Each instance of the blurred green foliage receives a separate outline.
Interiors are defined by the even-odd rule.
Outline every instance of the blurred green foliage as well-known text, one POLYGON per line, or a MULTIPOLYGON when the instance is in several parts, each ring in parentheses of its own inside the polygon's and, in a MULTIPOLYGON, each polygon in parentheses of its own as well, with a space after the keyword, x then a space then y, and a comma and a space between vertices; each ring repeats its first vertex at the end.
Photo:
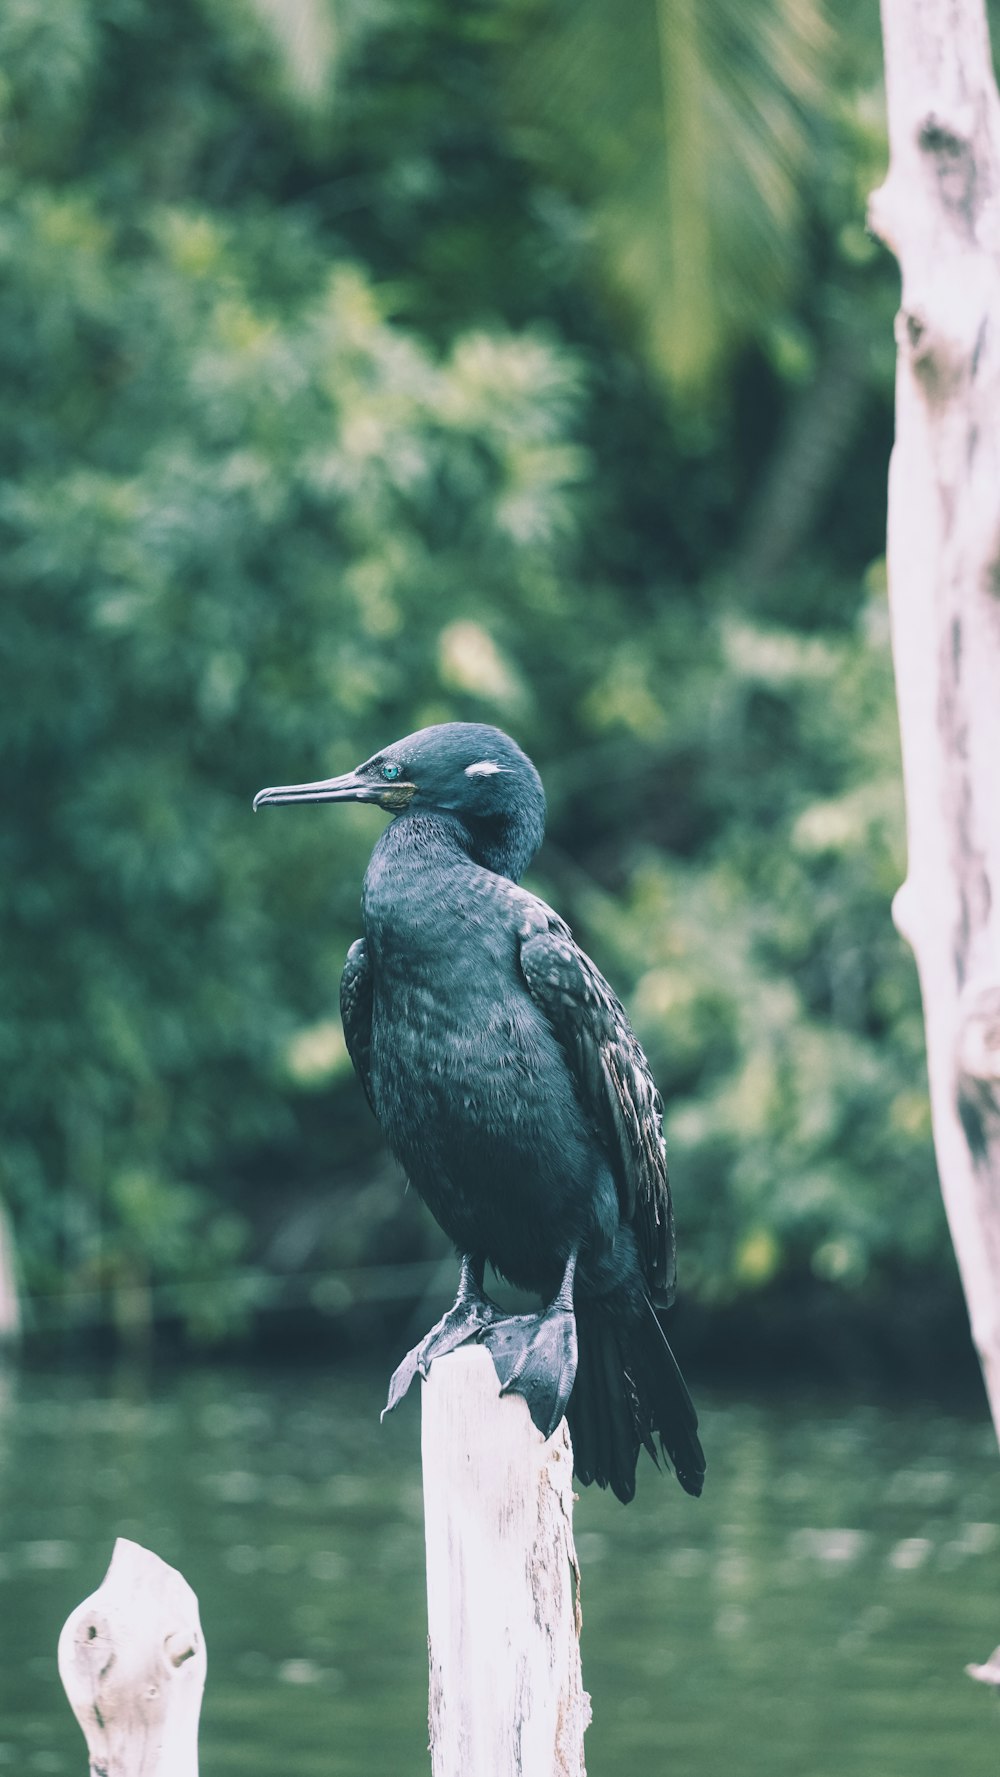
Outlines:
POLYGON ((809 1278, 848 1294, 952 1272, 933 1173, 916 977, 888 913, 905 858, 880 552, 891 399, 892 268, 863 234, 863 203, 883 156, 874 21, 857 5, 826 18, 812 0, 637 1, 634 33, 607 0, 485 0, 457 9, 437 0, 15 0, 1 12, 0 470, 4 946, 0 1022, 6 1129, 0 1173, 31 1295, 112 1304, 124 1329, 156 1304, 202 1334, 238 1326, 290 1274, 307 1280, 332 1267, 433 1257, 438 1235, 386 1164, 347 1063, 334 1007, 375 818, 365 809, 249 811, 257 787, 341 770, 394 735, 430 720, 477 717, 510 727, 538 760, 550 792, 550 840, 532 881, 564 910, 628 1000, 665 1092, 686 1294, 712 1306, 809 1278))

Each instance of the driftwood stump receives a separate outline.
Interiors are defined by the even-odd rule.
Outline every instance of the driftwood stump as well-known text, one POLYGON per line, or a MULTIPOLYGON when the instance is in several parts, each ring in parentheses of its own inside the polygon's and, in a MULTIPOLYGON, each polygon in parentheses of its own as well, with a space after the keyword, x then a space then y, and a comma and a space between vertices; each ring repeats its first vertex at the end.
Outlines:
POLYGON ((62 1683, 86 1740, 93 1777, 198 1777, 197 1737, 199 1715, 206 1670, 206 1656, 196 1596, 181 1575, 154 1554, 135 1543, 119 1537, 103 1584, 69 1616, 59 1639, 58 1660, 62 1683))

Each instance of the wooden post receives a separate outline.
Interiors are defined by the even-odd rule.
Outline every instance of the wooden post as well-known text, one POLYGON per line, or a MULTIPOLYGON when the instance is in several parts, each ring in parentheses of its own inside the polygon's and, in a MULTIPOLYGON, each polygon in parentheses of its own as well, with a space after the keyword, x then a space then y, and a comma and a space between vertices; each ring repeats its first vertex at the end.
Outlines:
POLYGON ((897 925, 914 949, 923 995, 935 1144, 942 1190, 994 1419, 1000 1436, 1000 523, 1000 111, 983 0, 881 0, 891 160, 886 184, 870 199, 870 224, 896 254, 902 274, 902 300, 897 322, 896 436, 889 481, 888 558, 891 620, 907 808, 908 875, 893 904, 897 925))
POLYGON ((21 1313, 13 1232, 5 1207, 0 1202, 0 1342, 17 1340, 21 1332, 21 1313))
POLYGON ((436 1361, 421 1392, 430 1675, 429 1727, 433 1777, 584 1777, 583 1735, 590 1718, 589 1696, 583 1691, 579 1647, 580 1626, 579 1573, 572 1533, 572 1450, 565 1420, 548 1441, 533 1426, 526 1403, 514 1394, 502 1398, 492 1362, 484 1347, 468 1344, 436 1361))
POLYGON ((103 1585, 70 1615, 59 1638, 58 1657, 60 1678, 87 1742, 92 1777, 198 1777, 197 1731, 207 1658, 196 1596, 182 1576, 153 1553, 130 1541, 119 1537, 103 1585))

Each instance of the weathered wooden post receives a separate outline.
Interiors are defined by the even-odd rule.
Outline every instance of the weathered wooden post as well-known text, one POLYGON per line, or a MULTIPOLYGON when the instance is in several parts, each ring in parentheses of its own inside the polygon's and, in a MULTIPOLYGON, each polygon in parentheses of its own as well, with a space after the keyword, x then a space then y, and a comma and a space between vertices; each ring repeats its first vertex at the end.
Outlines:
POLYGON ((983 0, 882 0, 891 163, 886 183, 870 200, 870 224, 895 253, 901 268, 895 441, 889 483, 888 560, 892 635, 902 743, 909 851, 908 875, 893 906, 897 925, 914 949, 923 993, 934 1132, 941 1186, 996 1428, 1000 1437, 1000 655, 1000 111, 983 0))
POLYGON ((196 1595, 181 1575, 153 1553, 129 1540, 118 1538, 103 1585, 72 1612, 61 1633, 58 1650, 59 1676, 87 1742, 92 1777, 198 1777, 197 1731, 207 1660, 196 1595))
POLYGON ((526 1403, 516 1395, 501 1396, 492 1361, 483 1346, 467 1345, 435 1361, 422 1391, 422 1433, 430 1676, 429 1727, 433 1777, 584 1777, 583 1735, 591 1714, 581 1675, 579 1574, 572 1532, 572 1452, 565 1420, 548 1441, 533 1426, 526 1403))

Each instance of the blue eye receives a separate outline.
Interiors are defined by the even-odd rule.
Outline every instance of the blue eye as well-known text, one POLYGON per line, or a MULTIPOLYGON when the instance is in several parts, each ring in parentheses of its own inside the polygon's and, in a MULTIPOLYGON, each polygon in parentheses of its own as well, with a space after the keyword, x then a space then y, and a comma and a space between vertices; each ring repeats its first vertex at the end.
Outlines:
POLYGON ((386 763, 381 768, 381 774, 383 778, 390 781, 398 779, 401 773, 401 768, 398 764, 390 763, 386 763))

